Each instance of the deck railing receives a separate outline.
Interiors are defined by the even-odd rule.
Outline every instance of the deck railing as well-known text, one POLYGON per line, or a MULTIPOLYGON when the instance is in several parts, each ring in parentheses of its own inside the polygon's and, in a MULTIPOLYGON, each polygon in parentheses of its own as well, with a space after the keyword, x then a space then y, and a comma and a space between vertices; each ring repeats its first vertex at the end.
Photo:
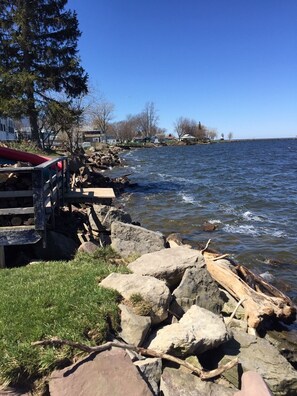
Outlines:
POLYGON ((69 188, 69 181, 67 157, 60 157, 45 162, 37 166, 23 167, 8 167, 0 168, 0 178, 4 179, 11 177, 16 174, 26 174, 31 179, 32 183, 28 190, 18 189, 17 185, 10 191, 0 189, 0 216, 9 216, 34 215, 34 224, 30 225, 8 226, 0 227, 0 246, 31 243, 33 238, 38 239, 45 236, 46 228, 49 218, 54 226, 55 216, 55 211, 64 205, 64 197, 69 188), (14 199, 23 199, 28 203, 20 206, 13 205, 14 199))

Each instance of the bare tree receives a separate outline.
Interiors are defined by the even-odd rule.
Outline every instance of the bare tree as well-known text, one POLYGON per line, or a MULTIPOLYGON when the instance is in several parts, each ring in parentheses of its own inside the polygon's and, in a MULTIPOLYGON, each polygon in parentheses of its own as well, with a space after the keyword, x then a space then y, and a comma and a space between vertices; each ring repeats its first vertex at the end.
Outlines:
POLYGON ((180 139, 182 135, 186 134, 185 133, 185 128, 187 121, 187 119, 183 117, 179 117, 175 122, 174 125, 174 129, 177 134, 178 138, 180 139))
POLYGON ((93 104, 89 112, 92 126, 97 129, 103 134, 107 134, 109 132, 111 120, 113 119, 114 115, 114 104, 110 102, 103 100, 99 102, 94 104, 93 104))
POLYGON ((233 134, 234 133, 230 132, 228 134, 228 140, 232 140, 233 138, 233 134))
POLYGON ((207 128, 206 132, 206 136, 211 140, 213 140, 217 138, 218 134, 217 130, 214 128, 207 128))
POLYGON ((52 100, 45 105, 41 113, 40 111, 39 126, 40 130, 42 131, 41 136, 42 137, 41 141, 43 148, 50 148, 58 134, 64 142, 71 153, 78 147, 80 135, 80 129, 83 118, 84 110, 82 98, 79 98, 74 100, 67 100, 61 101, 52 100))
POLYGON ((139 116, 140 128, 143 137, 149 137, 153 136, 156 132, 157 127, 159 118, 157 114, 157 111, 153 102, 147 102, 143 111, 139 116))

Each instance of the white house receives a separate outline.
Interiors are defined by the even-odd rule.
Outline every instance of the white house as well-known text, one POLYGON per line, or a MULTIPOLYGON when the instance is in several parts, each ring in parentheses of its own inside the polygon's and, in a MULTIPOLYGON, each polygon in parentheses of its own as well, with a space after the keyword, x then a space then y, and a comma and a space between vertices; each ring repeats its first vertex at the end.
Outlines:
POLYGON ((185 134, 181 136, 180 139, 182 141, 195 141, 196 139, 197 138, 192 135, 188 134, 185 134))
POLYGON ((16 137, 13 120, 11 118, 1 117, 0 118, 0 140, 5 141, 10 140, 14 140, 17 138, 16 137))

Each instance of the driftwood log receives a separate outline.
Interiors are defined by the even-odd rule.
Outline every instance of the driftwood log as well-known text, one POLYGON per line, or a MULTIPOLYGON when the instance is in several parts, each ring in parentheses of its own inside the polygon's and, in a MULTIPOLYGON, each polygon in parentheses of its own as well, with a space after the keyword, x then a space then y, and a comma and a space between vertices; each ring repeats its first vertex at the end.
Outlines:
POLYGON ((219 256, 216 254, 207 252, 203 249, 203 253, 208 271, 213 278, 238 301, 242 301, 242 305, 245 311, 245 317, 250 328, 257 329, 259 325, 265 323, 265 319, 270 318, 279 320, 288 323, 292 323, 296 318, 296 308, 290 298, 255 274, 243 265, 235 265, 224 256, 219 256))

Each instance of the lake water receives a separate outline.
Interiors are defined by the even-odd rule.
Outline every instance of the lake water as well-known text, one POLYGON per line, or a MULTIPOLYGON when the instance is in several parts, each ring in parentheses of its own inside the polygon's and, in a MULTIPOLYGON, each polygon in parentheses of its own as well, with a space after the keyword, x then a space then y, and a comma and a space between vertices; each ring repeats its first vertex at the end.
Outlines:
POLYGON ((134 221, 139 221, 143 227, 162 232, 166 235, 177 231, 194 246, 205 245, 208 239, 212 240, 210 247, 222 253, 229 253, 236 262, 246 265, 257 273, 269 275, 273 283, 297 302, 297 179, 297 139, 287 140, 274 140, 230 142, 205 145, 162 147, 151 149, 140 149, 124 152, 125 167, 112 171, 112 176, 131 173, 129 179, 136 185, 130 188, 119 198, 119 202, 131 215, 134 221), (202 225, 206 221, 216 224, 218 229, 213 232, 203 232, 202 225))

